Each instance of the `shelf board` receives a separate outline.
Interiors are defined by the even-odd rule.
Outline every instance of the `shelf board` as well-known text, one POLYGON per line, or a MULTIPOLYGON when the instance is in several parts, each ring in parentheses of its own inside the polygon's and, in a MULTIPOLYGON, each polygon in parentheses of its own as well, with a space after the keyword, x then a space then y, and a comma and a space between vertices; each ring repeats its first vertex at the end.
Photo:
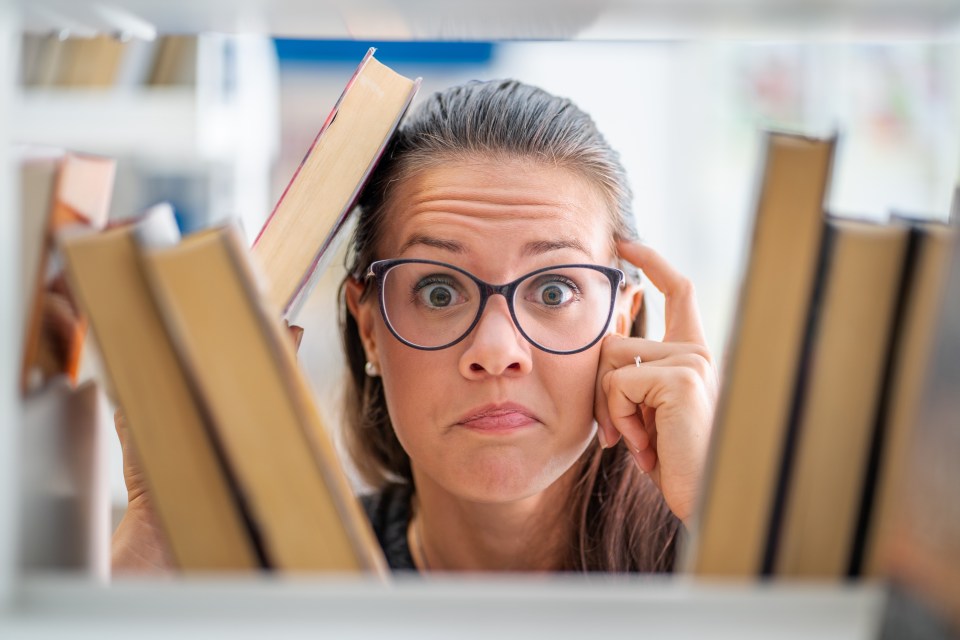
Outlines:
POLYGON ((71 29, 79 33, 117 30, 173 32, 211 31, 260 33, 286 37, 339 39, 493 40, 508 39, 688 39, 693 38, 862 39, 875 40, 956 38, 960 27, 960 4, 953 0, 582 0, 478 0, 452 3, 445 0, 212 0, 109 0, 105 2, 86 0, 33 0, 22 3, 24 26, 29 30, 71 29))
POLYGON ((442 578, 397 580, 388 586, 347 579, 289 578, 118 581, 106 588, 77 579, 26 577, 21 584, 14 611, 0 618, 0 637, 46 637, 64 633, 102 638, 129 637, 133 628, 139 637, 174 637, 177 632, 195 636, 201 628, 232 637, 430 637, 491 638, 507 632, 512 637, 582 638, 600 634, 606 637, 709 637, 714 640, 726 638, 873 638, 887 597, 880 585, 695 583, 684 579, 568 576, 550 579, 534 576, 518 578, 442 578))
POLYGON ((11 140, 16 143, 51 145, 81 151, 117 156, 146 156, 171 160, 198 158, 198 119, 195 93, 192 88, 172 89, 165 88, 133 92, 55 89, 30 89, 21 92, 14 100, 11 140))

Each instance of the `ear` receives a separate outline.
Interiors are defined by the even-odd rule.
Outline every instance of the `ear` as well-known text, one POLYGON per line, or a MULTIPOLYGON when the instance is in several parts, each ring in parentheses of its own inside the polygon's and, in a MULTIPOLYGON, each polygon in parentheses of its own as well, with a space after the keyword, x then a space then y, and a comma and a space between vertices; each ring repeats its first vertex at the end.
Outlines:
POLYGON ((345 295, 348 311, 354 318, 358 326, 359 333, 368 361, 375 363, 380 363, 376 347, 376 342, 374 331, 377 310, 376 305, 371 303, 370 299, 363 301, 362 297, 364 292, 364 284, 352 278, 348 278, 345 287, 345 295))
POLYGON ((639 312, 643 301, 643 290, 642 286, 635 284, 628 284, 618 297, 615 309, 615 325, 617 334, 623 336, 628 337, 633 323, 639 312))

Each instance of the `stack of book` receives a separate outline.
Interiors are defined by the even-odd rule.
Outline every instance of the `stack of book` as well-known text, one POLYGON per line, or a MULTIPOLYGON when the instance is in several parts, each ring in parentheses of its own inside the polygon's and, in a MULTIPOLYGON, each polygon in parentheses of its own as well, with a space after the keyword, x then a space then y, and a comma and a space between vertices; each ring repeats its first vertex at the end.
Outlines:
POLYGON ((48 34, 27 33, 22 36, 22 48, 20 80, 25 87, 92 89, 174 86, 192 86, 196 79, 197 53, 197 37, 193 35, 164 35, 151 40, 136 38, 120 38, 110 35, 100 35, 93 37, 62 36, 58 33, 48 34))
POLYGON ((898 489, 918 468, 908 461, 911 442, 921 430, 926 373, 935 348, 934 331, 941 312, 944 284, 957 231, 949 224, 894 216, 883 222, 846 219, 824 213, 835 141, 774 133, 767 136, 765 170, 760 188, 750 257, 739 298, 738 314, 725 365, 699 513, 685 555, 686 566, 697 575, 747 578, 761 576, 825 579, 886 575, 893 571, 887 557, 895 536, 896 522, 904 517, 898 489))

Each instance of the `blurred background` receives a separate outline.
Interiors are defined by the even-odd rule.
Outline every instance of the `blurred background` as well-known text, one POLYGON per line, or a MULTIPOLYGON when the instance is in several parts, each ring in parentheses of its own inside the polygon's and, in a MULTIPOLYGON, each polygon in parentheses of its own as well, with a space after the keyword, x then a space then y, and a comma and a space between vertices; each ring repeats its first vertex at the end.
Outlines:
MULTIPOLYGON (((424 78, 418 101, 439 88, 468 80, 513 77, 568 97, 592 115, 625 164, 634 193, 634 208, 641 237, 661 252, 695 283, 710 347, 722 359, 750 238, 750 222, 763 159, 762 131, 772 129, 840 137, 828 209, 835 214, 880 219, 892 213, 946 219, 960 168, 960 46, 956 38, 853 39, 838 37, 703 38, 581 39, 431 41, 279 38, 211 32, 167 34, 135 25, 121 37, 55 24, 47 13, 32 13, 22 36, 12 136, 14 142, 49 144, 114 156, 119 162, 111 218, 123 219, 159 201, 171 201, 184 231, 236 218, 252 239, 281 194, 367 47, 376 46, 378 58, 404 75, 424 78), (95 59, 99 74, 85 74, 70 60, 95 59)), ((294 322, 306 328, 300 354, 329 425, 338 425, 342 361, 337 330, 336 289, 344 273, 339 255, 294 322)), ((662 296, 650 290, 652 337, 663 335, 662 296)), ((119 511, 126 501, 117 446, 113 496, 119 511)), ((605 34, 616 33, 611 21, 605 34)))

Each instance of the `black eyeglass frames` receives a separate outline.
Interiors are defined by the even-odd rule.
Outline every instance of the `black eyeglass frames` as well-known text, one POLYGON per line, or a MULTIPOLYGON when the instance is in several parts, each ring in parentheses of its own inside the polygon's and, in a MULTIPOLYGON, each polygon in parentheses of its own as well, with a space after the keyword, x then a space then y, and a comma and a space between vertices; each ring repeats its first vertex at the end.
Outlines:
POLYGON ((438 350, 450 347, 463 340, 477 326, 490 296, 499 294, 505 298, 514 324, 527 341, 543 351, 554 354, 574 354, 588 349, 603 337, 612 316, 618 290, 624 286, 624 274, 620 269, 592 264, 564 264, 537 269, 505 284, 491 285, 460 267, 437 261, 414 259, 391 259, 372 262, 365 276, 376 281, 381 313, 389 330, 402 343, 421 350, 438 350))

